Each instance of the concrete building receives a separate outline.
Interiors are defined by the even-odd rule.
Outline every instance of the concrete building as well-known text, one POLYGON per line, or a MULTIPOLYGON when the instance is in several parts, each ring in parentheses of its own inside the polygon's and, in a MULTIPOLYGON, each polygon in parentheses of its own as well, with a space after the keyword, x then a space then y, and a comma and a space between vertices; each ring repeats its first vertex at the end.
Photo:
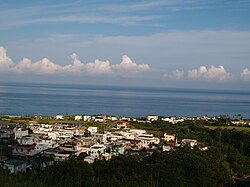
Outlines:
POLYGON ((37 142, 38 142, 38 140, 39 138, 34 135, 26 135, 28 136, 24 136, 22 137, 17 139, 17 142, 21 145, 31 145, 37 142))
POLYGON ((127 123, 123 121, 118 121, 116 124, 117 129, 126 129, 127 127, 127 123))
POLYGON ((25 156, 33 152, 36 146, 36 144, 31 144, 33 145, 12 145, 12 154, 14 155, 25 156))
POLYGON ((76 117, 75 115, 75 120, 78 121, 82 120, 83 119, 81 115, 77 115, 76 117))
POLYGON ((88 156, 83 160, 89 163, 93 163, 95 159, 104 159, 106 160, 111 159, 111 154, 107 153, 106 150, 106 146, 103 144, 96 144, 92 146, 87 150, 87 154, 90 156, 88 156))
POLYGON ((91 121, 92 117, 88 115, 84 115, 83 118, 84 121, 91 121))
POLYGON ((182 139, 182 144, 187 145, 188 145, 192 148, 197 145, 197 140, 191 139, 182 139))
POLYGON ((171 134, 164 133, 164 135, 163 139, 168 142, 171 141, 175 141, 175 136, 173 135, 169 135, 171 134))
POLYGON ((16 130, 14 134, 15 134, 15 140, 19 138, 21 138, 25 136, 28 136, 28 130, 22 130, 22 128, 20 128, 16 130))
POLYGON ((148 116, 147 117, 148 121, 157 121, 158 120, 158 116, 156 115, 150 115, 148 116))
POLYGON ((62 115, 56 115, 55 118, 57 120, 63 120, 64 118, 64 116, 62 115))
POLYGON ((98 131, 98 127, 88 127, 88 129, 87 129, 90 133, 91 135, 97 133, 98 131))

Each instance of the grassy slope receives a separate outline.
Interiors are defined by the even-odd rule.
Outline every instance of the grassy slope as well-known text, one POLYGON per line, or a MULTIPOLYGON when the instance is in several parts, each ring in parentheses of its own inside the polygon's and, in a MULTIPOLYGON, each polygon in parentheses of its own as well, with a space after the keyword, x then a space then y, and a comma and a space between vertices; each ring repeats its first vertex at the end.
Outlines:
POLYGON ((227 129, 229 130, 234 129, 238 131, 245 131, 250 132, 250 127, 244 127, 230 126, 205 126, 205 127, 210 129, 213 130, 218 128, 227 129))

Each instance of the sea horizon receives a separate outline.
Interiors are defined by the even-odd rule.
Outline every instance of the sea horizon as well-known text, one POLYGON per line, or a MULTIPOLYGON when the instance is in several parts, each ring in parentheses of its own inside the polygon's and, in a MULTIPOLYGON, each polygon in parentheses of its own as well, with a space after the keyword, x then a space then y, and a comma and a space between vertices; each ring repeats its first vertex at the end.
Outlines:
POLYGON ((46 116, 51 116, 59 114, 69 114, 73 115, 80 114, 88 114, 92 115, 101 114, 105 114, 118 116, 143 117, 152 114, 163 116, 170 116, 185 117, 202 116, 206 115, 210 116, 227 115, 232 116, 236 114, 240 114, 246 118, 250 118, 250 91, 244 90, 229 90, 185 88, 150 87, 142 86, 135 86, 97 85, 57 83, 40 83, 0 82, 0 113, 8 115, 24 115, 33 116, 37 115, 46 116))

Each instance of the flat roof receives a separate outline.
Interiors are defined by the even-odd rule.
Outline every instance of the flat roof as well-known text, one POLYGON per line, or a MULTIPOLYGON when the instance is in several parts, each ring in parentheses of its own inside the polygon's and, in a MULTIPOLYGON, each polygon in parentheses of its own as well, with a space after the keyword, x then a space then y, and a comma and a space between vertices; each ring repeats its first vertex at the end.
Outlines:
POLYGON ((6 163, 4 164, 17 166, 24 164, 26 162, 22 160, 19 160, 11 159, 4 162, 6 163))

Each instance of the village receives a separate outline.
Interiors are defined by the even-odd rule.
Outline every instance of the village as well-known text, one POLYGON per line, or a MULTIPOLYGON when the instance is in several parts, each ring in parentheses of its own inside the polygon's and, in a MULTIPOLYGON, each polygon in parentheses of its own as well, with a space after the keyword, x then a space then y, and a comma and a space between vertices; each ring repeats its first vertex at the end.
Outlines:
MULTIPOLYGON (((160 117, 156 115, 150 115, 143 119, 102 115, 91 116, 89 115, 81 115, 71 116, 71 121, 65 116, 61 115, 57 115, 49 118, 55 121, 47 123, 38 123, 34 121, 29 121, 25 126, 21 123, 16 123, 10 122, 4 120, 0 121, 0 139, 1 143, 0 152, 0 162, 3 167, 9 169, 10 173, 15 174, 22 172, 31 172, 34 170, 41 170, 56 163, 72 158, 81 157, 86 162, 90 164, 99 159, 109 160, 113 157, 121 155, 134 155, 139 154, 145 156, 149 156, 154 152, 168 153, 175 150, 178 146, 186 146, 191 148, 198 147, 201 151, 205 151, 210 148, 204 144, 199 144, 198 140, 189 138, 180 140, 174 135, 163 131, 162 136, 157 136, 142 129, 136 129, 131 127, 131 122, 146 123, 152 123, 159 120, 173 124, 187 120, 209 120, 210 118, 206 116, 193 118, 160 117)), ((16 118, 14 115, 9 118, 16 118)))

